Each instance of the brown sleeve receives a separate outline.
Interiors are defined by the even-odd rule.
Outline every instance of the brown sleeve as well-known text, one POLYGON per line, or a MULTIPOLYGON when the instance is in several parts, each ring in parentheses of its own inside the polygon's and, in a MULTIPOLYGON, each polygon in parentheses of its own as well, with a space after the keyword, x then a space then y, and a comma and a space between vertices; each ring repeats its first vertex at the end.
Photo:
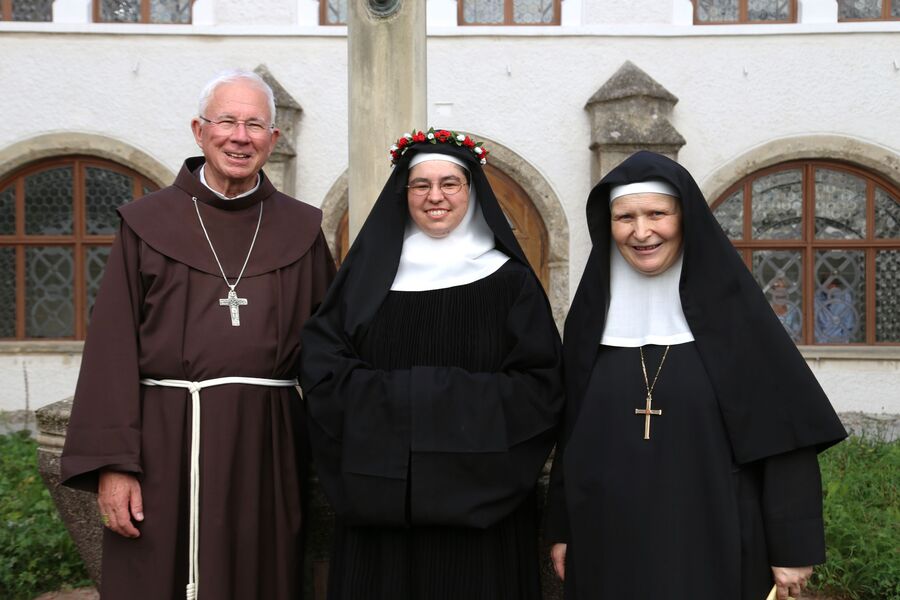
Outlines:
POLYGON ((141 423, 138 331, 142 296, 138 264, 140 240, 126 224, 122 223, 119 234, 112 247, 96 302, 93 309, 61 462, 61 478, 64 485, 89 491, 96 491, 98 470, 106 468, 141 475, 141 423))

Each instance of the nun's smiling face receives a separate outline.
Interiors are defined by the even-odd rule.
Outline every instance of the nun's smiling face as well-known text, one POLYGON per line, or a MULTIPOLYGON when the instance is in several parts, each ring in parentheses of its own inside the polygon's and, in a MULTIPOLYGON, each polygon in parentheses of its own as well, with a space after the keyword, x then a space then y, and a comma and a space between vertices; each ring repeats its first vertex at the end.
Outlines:
POLYGON ((464 169, 456 164, 446 161, 434 160, 420 163, 414 166, 409 173, 407 198, 409 212, 416 225, 430 237, 439 238, 446 237, 459 225, 466 213, 468 206, 468 186, 464 169))
POLYGON ((682 243, 682 220, 680 203, 675 197, 657 193, 637 193, 619 197, 611 204, 611 230, 613 239, 619 251, 627 262, 637 271, 648 276, 658 275, 672 266, 677 260, 680 254, 682 243))

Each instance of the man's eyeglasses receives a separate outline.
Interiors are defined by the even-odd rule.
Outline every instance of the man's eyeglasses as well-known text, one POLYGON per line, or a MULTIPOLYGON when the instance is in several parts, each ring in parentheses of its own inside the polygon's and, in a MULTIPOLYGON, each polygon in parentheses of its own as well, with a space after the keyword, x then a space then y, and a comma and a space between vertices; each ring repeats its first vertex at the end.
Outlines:
POLYGON ((264 122, 257 120, 246 120, 224 119, 217 121, 212 120, 198 114, 199 119, 216 127, 225 132, 233 132, 239 125, 243 124, 246 130, 248 135, 255 137, 262 137, 275 128, 274 124, 269 125, 264 122))
MULTIPOLYGON (((438 184, 437 185, 442 193, 446 196, 454 195, 460 191, 463 185, 467 185, 463 182, 457 181, 445 181, 438 184)), ((406 187, 413 196, 420 197, 427 196, 432 188, 432 184, 423 182, 412 185, 407 185, 406 187)))

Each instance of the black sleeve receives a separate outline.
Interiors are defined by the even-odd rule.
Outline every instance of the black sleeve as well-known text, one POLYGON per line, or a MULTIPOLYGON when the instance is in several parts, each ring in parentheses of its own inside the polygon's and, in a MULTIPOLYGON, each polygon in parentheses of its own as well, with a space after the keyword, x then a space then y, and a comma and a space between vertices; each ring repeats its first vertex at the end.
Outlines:
POLYGON ((546 508, 544 512, 544 541, 549 544, 568 543, 570 538, 570 528, 565 496, 563 466, 564 446, 561 440, 556 445, 550 476, 546 508))
POLYGON ((510 513, 533 488, 550 448, 562 400, 560 373, 560 343, 546 299, 533 276, 528 273, 507 317, 508 352, 498 373, 473 373, 459 368, 418 366, 407 370, 379 371, 362 362, 345 336, 315 319, 304 333, 304 382, 317 470, 322 484, 337 512, 352 521, 374 524, 435 524, 486 527, 510 513))
POLYGON ((815 448, 809 447, 766 458, 763 462, 762 504, 769 558, 772 566, 789 567, 800 567, 825 563, 824 529, 822 515, 822 497, 821 478, 815 448))

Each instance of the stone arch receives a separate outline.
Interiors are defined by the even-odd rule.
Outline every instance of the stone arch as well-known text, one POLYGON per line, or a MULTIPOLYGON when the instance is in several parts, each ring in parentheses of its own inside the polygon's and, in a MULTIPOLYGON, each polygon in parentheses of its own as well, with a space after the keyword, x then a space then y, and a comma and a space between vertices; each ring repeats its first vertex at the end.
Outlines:
POLYGON ((32 162, 52 157, 75 154, 99 157, 128 167, 147 177, 161 188, 171 184, 176 174, 162 163, 148 154, 125 142, 102 135, 77 132, 63 132, 42 135, 17 142, 0 150, 0 179, 22 167, 32 162))
MULTIPOLYGON (((485 142, 491 153, 489 162, 514 180, 525 192, 540 215, 547 230, 549 279, 548 294, 557 324, 561 326, 568 308, 569 296, 569 227, 562 204, 558 196, 544 176, 531 164, 510 148, 481 135, 466 131, 458 131, 485 142)), ((321 208, 323 212, 323 231, 333 252, 342 217, 348 208, 348 179, 346 170, 335 182, 325 196, 321 208)))
POLYGON ((773 140, 752 148, 711 172, 700 185, 708 202, 713 203, 736 182, 746 176, 765 168, 789 161, 821 159, 848 162, 864 168, 880 175, 889 181, 899 184, 896 173, 900 173, 900 155, 888 148, 847 136, 837 135, 806 135, 773 140))

